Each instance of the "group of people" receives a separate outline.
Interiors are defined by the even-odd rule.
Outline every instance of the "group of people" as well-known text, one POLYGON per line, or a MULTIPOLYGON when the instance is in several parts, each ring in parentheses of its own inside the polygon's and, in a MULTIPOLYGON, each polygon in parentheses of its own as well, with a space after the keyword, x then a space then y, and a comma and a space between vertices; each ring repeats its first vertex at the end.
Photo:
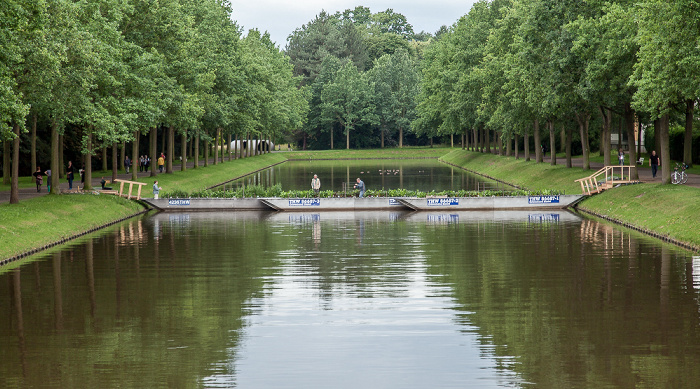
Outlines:
MULTIPOLYGON (((319 178, 315 173, 311 181, 311 186, 313 190, 316 197, 318 197, 320 192, 321 183, 319 178)), ((365 183, 358 177, 354 186, 354 189, 359 189, 359 198, 364 198, 365 188, 366 190, 365 183)))

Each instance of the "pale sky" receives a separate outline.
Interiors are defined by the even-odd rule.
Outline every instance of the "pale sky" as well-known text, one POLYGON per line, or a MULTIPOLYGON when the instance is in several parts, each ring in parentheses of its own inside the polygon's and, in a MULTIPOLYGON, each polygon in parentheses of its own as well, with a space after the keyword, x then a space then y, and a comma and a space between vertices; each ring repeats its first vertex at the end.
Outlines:
POLYGON ((237 0, 230 0, 233 10, 233 17, 243 29, 245 35, 250 28, 256 28, 262 32, 268 31, 273 41, 277 43, 281 49, 285 49, 287 37, 296 29, 307 23, 323 10, 331 14, 360 6, 368 7, 373 14, 391 8, 397 13, 404 14, 416 33, 423 31, 434 33, 443 25, 451 26, 462 16, 468 13, 475 1, 471 0, 406 0, 402 1, 350 0, 237 0))

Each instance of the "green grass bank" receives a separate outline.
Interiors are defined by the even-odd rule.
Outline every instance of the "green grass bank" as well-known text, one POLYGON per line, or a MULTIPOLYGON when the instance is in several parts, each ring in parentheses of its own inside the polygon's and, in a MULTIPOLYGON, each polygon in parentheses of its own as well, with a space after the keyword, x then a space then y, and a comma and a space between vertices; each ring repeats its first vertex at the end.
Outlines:
MULTIPOLYGON (((145 209, 138 203, 110 195, 87 194, 76 194, 48 195, 26 200, 14 205, 7 203, 0 204, 0 261, 83 233, 113 222, 139 213, 145 209)), ((159 174, 156 178, 163 189, 178 188, 189 191, 200 190, 250 173, 287 160, 281 153, 274 153, 193 169, 189 169, 183 172, 178 170, 171 174, 159 174)), ((152 197, 153 178, 144 178, 139 180, 148 184, 143 190, 144 197, 152 197)), ((30 182, 31 177, 26 177, 26 181, 30 182)), ((20 177, 21 182, 25 177, 20 177)))
POLYGON ((206 167, 191 168, 184 171, 174 169, 173 174, 159 174, 155 177, 139 178, 138 182, 144 182, 149 184, 143 188, 142 197, 153 198, 152 187, 154 180, 158 180, 158 185, 165 191, 169 191, 178 190, 188 192, 197 191, 205 189, 280 163, 287 161, 283 153, 271 153, 232 161, 228 161, 215 165, 211 164, 206 167))
MULTIPOLYGON (((700 248, 700 189, 684 186, 653 184, 639 184, 619 187, 588 198, 578 205, 579 209, 607 218, 620 223, 632 225, 642 230, 671 238, 700 248)), ((593 174, 594 170, 584 170, 580 168, 567 168, 561 165, 553 166, 547 164, 506 157, 460 150, 455 150, 442 157, 442 161, 531 190, 560 189, 570 194, 581 193, 580 185, 574 180, 593 174)))
POLYGON ((358 150, 348 149, 323 150, 313 151, 295 151, 278 153, 283 155, 290 160, 327 159, 337 160, 348 159, 399 159, 422 158, 438 158, 455 149, 444 147, 425 147, 388 148, 382 149, 362 149, 358 150))
POLYGON ((26 200, 14 205, 7 203, 0 204, 0 259, 10 258, 26 252, 94 229, 104 225, 142 212, 144 208, 138 203, 110 195, 76 194, 48 195, 26 200))

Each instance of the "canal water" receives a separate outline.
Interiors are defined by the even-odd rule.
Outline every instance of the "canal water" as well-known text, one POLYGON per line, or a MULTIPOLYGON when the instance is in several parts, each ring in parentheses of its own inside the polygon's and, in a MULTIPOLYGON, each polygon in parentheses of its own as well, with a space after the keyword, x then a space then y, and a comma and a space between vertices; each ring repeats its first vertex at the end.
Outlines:
POLYGON ((450 190, 512 189, 513 188, 440 162, 436 159, 414 159, 412 160, 357 160, 323 161, 314 160, 306 161, 289 161, 226 184, 220 188, 228 189, 254 185, 272 186, 280 183, 283 190, 307 190, 311 188, 311 180, 314 174, 318 175, 322 185, 321 190, 341 191, 345 188, 351 189, 359 177, 365 182, 367 189, 377 190, 402 189, 419 190, 424 192, 450 190))
POLYGON ((415 213, 393 212, 351 213, 276 213, 272 212, 162 213, 133 219, 32 258, 13 269, 0 269, 0 388, 109 388, 466 388, 692 388, 700 381, 700 258, 633 232, 566 212, 517 212, 415 213))

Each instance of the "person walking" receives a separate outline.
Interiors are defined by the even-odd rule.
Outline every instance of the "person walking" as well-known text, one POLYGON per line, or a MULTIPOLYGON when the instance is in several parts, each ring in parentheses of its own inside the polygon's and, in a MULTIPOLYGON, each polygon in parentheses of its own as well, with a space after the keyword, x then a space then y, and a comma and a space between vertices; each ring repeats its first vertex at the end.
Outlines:
POLYGON ((130 173, 129 172, 129 169, 131 165, 131 161, 128 155, 125 158, 124 163, 126 174, 130 173))
POLYGON ((37 166, 37 168, 36 172, 32 173, 35 178, 35 180, 37 188, 37 192, 40 192, 43 181, 43 176, 44 174, 39 166, 37 166))
POLYGON ((658 166, 660 166, 660 160, 658 156, 656 154, 655 150, 653 150, 649 159, 650 166, 652 171, 652 178, 655 178, 658 170, 658 166))
POLYGON ((356 180, 356 184, 354 186, 355 189, 360 189, 359 198, 363 198, 365 191, 365 185, 363 181, 358 177, 356 180))
POLYGON ((51 191, 51 177, 52 173, 51 169, 49 169, 43 173, 47 176, 47 192, 50 193, 51 191))
POLYGON ((73 181, 74 177, 74 170, 73 166, 72 161, 69 161, 66 170, 66 177, 68 181, 69 186, 68 190, 72 190, 73 181))
POLYGON ((163 173, 164 166, 165 162, 165 157, 163 153, 162 152, 157 161, 160 174, 161 173, 163 173))
POLYGON ((624 166, 624 158, 625 158, 623 150, 620 148, 618 151, 618 156, 619 164, 620 166, 624 166))
POLYGON ((158 186, 158 182, 156 179, 154 182, 153 189, 154 199, 159 199, 159 192, 162 188, 158 186))
POLYGON ((318 178, 316 174, 315 173, 311 182, 311 186, 313 190, 316 197, 319 197, 319 195, 321 184, 320 179, 318 178))

